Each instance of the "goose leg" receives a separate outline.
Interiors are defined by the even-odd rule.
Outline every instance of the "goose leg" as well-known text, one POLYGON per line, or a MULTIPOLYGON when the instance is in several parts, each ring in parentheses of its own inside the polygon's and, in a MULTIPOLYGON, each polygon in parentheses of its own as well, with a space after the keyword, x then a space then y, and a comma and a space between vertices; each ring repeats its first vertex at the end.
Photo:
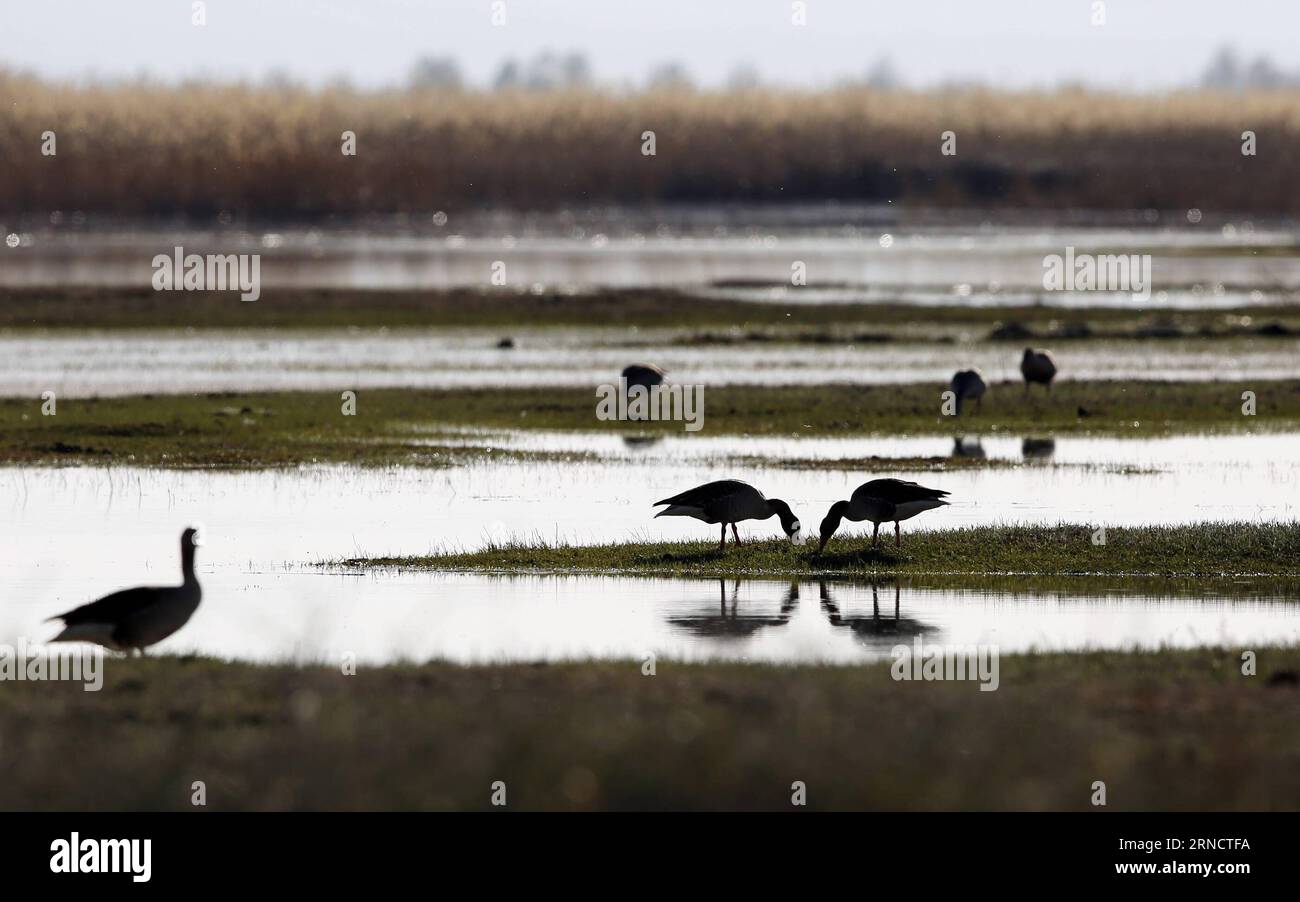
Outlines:
POLYGON ((739 538, 737 527, 735 523, 731 523, 731 527, 736 546, 742 544, 739 538))
POLYGON ((899 521, 895 521, 896 547, 901 548, 901 527, 899 521))
POLYGON ((879 523, 874 524, 873 534, 872 547, 876 547, 878 540, 879 523))
POLYGON ((720 551, 725 549, 726 535, 726 524, 725 522, 721 524, 721 531, 720 544, 719 549, 720 551))

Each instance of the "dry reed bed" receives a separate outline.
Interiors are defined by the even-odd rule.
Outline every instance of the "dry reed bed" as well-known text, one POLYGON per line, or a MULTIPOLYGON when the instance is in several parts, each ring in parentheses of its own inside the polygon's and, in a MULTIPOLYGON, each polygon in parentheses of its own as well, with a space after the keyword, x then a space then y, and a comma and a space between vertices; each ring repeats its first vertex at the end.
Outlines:
POLYGON ((57 209, 126 215, 241 213, 271 217, 446 210, 492 205, 532 207, 598 202, 857 199, 941 206, 1180 210, 1287 213, 1300 208, 1300 171, 1290 165, 1290 149, 1300 142, 1300 93, 1119 95, 1069 90, 1049 93, 885 92, 859 88, 815 92, 504 92, 296 90, 238 86, 69 86, 0 73, 0 213, 40 216, 57 209), (1259 155, 1242 156, 1241 133, 1248 129, 1258 133, 1259 155), (58 134, 58 156, 42 156, 40 135, 48 129, 58 134), (340 135, 349 129, 359 137, 356 157, 342 155, 340 135), (941 132, 957 133, 957 156, 940 154, 941 132), (641 134, 656 131, 657 156, 641 155, 641 134))

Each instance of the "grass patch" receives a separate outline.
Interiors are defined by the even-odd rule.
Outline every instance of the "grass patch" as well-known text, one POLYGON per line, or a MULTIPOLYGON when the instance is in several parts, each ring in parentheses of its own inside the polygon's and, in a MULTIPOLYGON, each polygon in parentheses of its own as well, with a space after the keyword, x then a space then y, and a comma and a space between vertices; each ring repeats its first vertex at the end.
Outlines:
POLYGON ((343 677, 337 667, 264 666, 185 658, 109 659, 102 692, 88 694, 76 683, 11 682, 0 695, 0 754, 7 778, 0 782, 0 808, 7 810, 191 810, 191 782, 203 778, 211 810, 488 809, 492 781, 506 780, 510 809, 790 809, 791 781, 804 780, 812 809, 919 810, 1087 810, 1092 781, 1104 778, 1111 810, 1291 810, 1300 794, 1300 691, 1286 678, 1300 669, 1300 648, 1258 648, 1258 676, 1242 676, 1239 651, 1227 649, 1002 656, 998 691, 981 693, 971 682, 895 682, 887 664, 846 667, 657 663, 655 677, 642 676, 640 661, 463 667, 445 663, 367 668, 343 677))
POLYGON ((629 342, 664 341, 677 345, 712 346, 786 341, 814 344, 873 344, 882 342, 987 339, 998 341, 1185 338, 1208 339, 1293 338, 1300 334, 1300 310, 1283 304, 1239 308, 1150 311, 1105 307, 1077 307, 803 303, 792 289, 790 303, 749 301, 669 289, 605 289, 581 293, 459 288, 434 291, 276 289, 254 303, 242 303, 228 292, 188 291, 183 298, 145 288, 0 288, 0 328, 11 330, 54 329, 179 329, 495 328, 506 334, 517 328, 636 327, 650 332, 628 336, 629 342))
MULTIPOLYGON (((1214 577, 1260 575, 1300 575, 1300 523, 1251 523, 1245 522, 1106 528, 1104 545, 1093 544, 1093 528, 1081 526, 978 526, 908 533, 900 550, 882 537, 879 547, 871 548, 869 536, 836 535, 822 555, 782 540, 753 542, 719 551, 716 541, 635 543, 583 546, 517 542, 491 545, 481 550, 417 556, 356 558, 334 562, 346 567, 390 567, 452 571, 585 573, 715 577, 769 575, 804 577, 843 575, 870 577, 921 574, 1154 575, 1180 577, 1214 577)), ((797 511, 813 529, 825 511, 797 511)))
MULTIPOLYGON (((114 463, 169 467, 268 467, 315 463, 447 466, 477 456, 477 451, 446 441, 447 429, 595 431, 628 435, 684 434, 681 422, 634 423, 596 420, 594 388, 524 388, 467 390, 376 389, 359 391, 356 416, 342 416, 339 393, 327 392, 230 393, 59 400, 57 416, 41 416, 41 399, 0 399, 0 463, 114 463)), ((956 418, 939 414, 941 385, 861 386, 723 386, 707 390, 704 435, 827 437, 885 435, 1115 435, 1137 437, 1192 432, 1276 431, 1300 428, 1300 380, 1240 382, 1062 382, 1049 398, 1038 391, 1026 398, 1017 385, 995 385, 979 413, 956 418), (1241 393, 1256 392, 1258 416, 1241 415, 1241 393)), ((572 460, 575 456, 503 452, 507 456, 572 460)), ((869 456, 847 459, 855 466, 869 456)))

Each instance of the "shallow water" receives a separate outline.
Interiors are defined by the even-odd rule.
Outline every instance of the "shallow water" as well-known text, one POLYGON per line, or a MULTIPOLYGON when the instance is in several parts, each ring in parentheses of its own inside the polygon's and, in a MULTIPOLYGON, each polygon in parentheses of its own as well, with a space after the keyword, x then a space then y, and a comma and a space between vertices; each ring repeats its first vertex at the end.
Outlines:
MULTIPOLYGON (((887 658, 897 644, 995 645, 1002 654, 1020 651, 1182 647, 1207 644, 1242 645, 1300 641, 1300 603, 1294 594, 1261 586, 1240 594, 1099 594, 986 588, 940 589, 840 583, 580 577, 499 577, 465 574, 388 573, 355 575, 208 565, 199 568, 206 598, 188 627, 158 646, 159 653, 198 653, 238 659, 341 663, 345 654, 365 663, 443 659, 469 663, 605 658, 715 660, 854 663, 887 658)), ((0 612, 0 642, 48 639, 56 627, 38 622, 74 599, 51 605, 28 596, 0 612)), ((86 597, 102 586, 75 581, 86 597)), ((173 574, 147 574, 170 582, 173 574)))
MULTIPOLYGON (((591 452, 603 459, 535 462, 483 457, 457 469, 316 467, 252 472, 155 470, 130 467, 0 468, 0 535, 6 567, 35 560, 51 566, 86 547, 103 546, 133 561, 133 536, 164 536, 191 520, 202 520, 234 560, 268 566, 368 554, 422 554, 442 547, 478 547, 486 538, 535 537, 581 542, 708 538, 712 531, 692 519, 653 517, 653 501, 714 478, 741 477, 791 504, 798 515, 811 522, 870 475, 836 468, 788 469, 758 459, 736 462, 736 456, 800 457, 809 460, 885 456, 946 456, 954 450, 951 438, 830 439, 669 436, 648 444, 630 444, 618 436, 542 432, 512 436, 465 433, 457 440, 486 447, 591 452)), ((1075 522, 1119 525, 1214 520, 1288 520, 1300 517, 1300 433, 1144 439, 1058 439, 1050 448, 1016 437, 990 436, 978 441, 987 456, 1025 462, 1024 467, 893 473, 951 491, 952 505, 908 522, 908 530, 975 524, 1075 522)), ((774 521, 744 525, 747 536, 776 535, 774 521)))
MULTIPOLYGON (((520 577, 379 572, 357 575, 307 566, 313 562, 364 555, 415 554, 515 537, 582 542, 712 538, 712 530, 691 520, 652 517, 652 501, 706 480, 741 475, 790 504, 811 523, 867 476, 838 470, 789 470, 757 464, 739 470, 722 459, 736 453, 828 458, 869 454, 926 456, 951 452, 950 439, 748 439, 738 449, 732 439, 668 437, 652 444, 630 446, 617 437, 544 433, 507 439, 470 434, 464 441, 594 451, 611 459, 562 463, 485 460, 453 470, 323 467, 252 473, 104 468, 0 468, 0 641, 49 638, 52 627, 41 620, 124 585, 174 582, 178 577, 177 538, 183 525, 202 522, 206 541, 198 557, 207 600, 192 624, 160 648, 252 658, 328 659, 343 649, 373 661, 443 656, 458 660, 521 660, 645 654, 766 660, 862 660, 881 653, 877 640, 891 628, 870 624, 869 587, 831 587, 839 621, 823 608, 816 585, 803 585, 791 605, 786 582, 744 582, 736 609, 722 606, 716 581, 520 577)), ((1227 519, 1291 520, 1299 517, 1300 434, 1152 439, 1060 439, 1050 452, 1012 437, 989 437, 982 444, 988 456, 1030 460, 1023 468, 897 474, 951 490, 953 505, 908 522, 907 531, 958 525, 1019 522, 1132 524, 1227 519), (1156 472, 1050 466, 1050 462, 1139 464, 1156 472)), ((945 642, 997 641, 1005 650, 1218 642, 1294 641, 1297 625, 1292 594, 1258 587, 1204 592, 1080 585, 1063 592, 975 583, 967 587, 903 590, 903 625, 945 642)), ((773 523, 749 523, 741 529, 747 538, 776 535, 773 523)))
MULTIPOLYGON (((625 365, 650 361, 666 368, 675 382, 702 386, 848 383, 865 384, 931 382, 944 387, 956 369, 978 366, 989 380, 1020 380, 1018 345, 980 342, 945 344, 898 342, 883 344, 841 345, 761 343, 699 346, 682 345, 677 332, 645 330, 631 336, 624 330, 505 330, 305 332, 200 332, 0 334, 0 396, 35 397, 51 389, 63 397, 224 391, 335 390, 387 387, 440 388, 558 386, 591 386, 614 382, 625 365), (505 333, 516 340, 513 350, 495 347, 505 333)), ((1300 339, 1205 341, 1190 340, 1065 342, 1053 347, 1063 380, 1197 380, 1209 373, 1222 380, 1300 378, 1300 339)))
MULTIPOLYGON (((1295 237, 1289 228, 1226 223, 1220 228, 1145 229, 976 225, 962 229, 834 220, 833 212, 802 228, 797 211, 787 210, 778 223, 754 217, 750 225, 686 223, 644 217, 537 225, 525 219, 478 218, 477 222, 383 230, 351 230, 51 229, 18 232, 19 246, 0 248, 0 286, 149 286, 152 258, 182 245, 187 253, 258 253, 264 290, 292 287, 419 289, 487 284, 494 262, 505 262, 508 284, 558 286, 701 286, 734 279, 789 285, 794 260, 805 263, 809 286, 840 284, 863 286, 854 297, 922 303, 950 302, 993 303, 1041 298, 1047 304, 1079 304, 1079 295, 1042 291, 1043 257, 1074 245, 1081 253, 1151 253, 1153 297, 1140 301, 1128 294, 1087 292, 1088 304, 1172 307, 1260 303, 1250 291, 1300 287, 1300 256, 1294 255, 1295 237)), ((815 297, 795 292, 783 302, 811 302, 815 297)))

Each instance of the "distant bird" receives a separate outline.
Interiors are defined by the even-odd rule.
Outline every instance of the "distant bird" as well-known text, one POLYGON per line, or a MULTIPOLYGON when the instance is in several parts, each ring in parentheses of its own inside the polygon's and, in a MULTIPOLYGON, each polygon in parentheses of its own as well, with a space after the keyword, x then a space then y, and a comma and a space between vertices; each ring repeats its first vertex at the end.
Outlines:
POLYGON ((1092 416, 1092 412, 1081 405, 1078 405, 1076 413, 1079 418, 1086 418, 1092 416))
POLYGON ((947 505, 943 498, 950 492, 927 488, 913 482, 890 478, 871 480, 858 487, 848 501, 837 501, 829 510, 820 527, 821 544, 818 550, 820 554, 843 520, 874 522, 872 546, 877 544, 879 527, 882 522, 895 522, 896 546, 901 547, 901 522, 928 510, 947 505))
POLYGON ((960 415, 965 400, 975 400, 977 412, 981 405, 981 400, 987 389, 987 385, 978 369, 971 369, 957 372, 952 378, 949 388, 954 393, 956 401, 956 413, 960 415))
POLYGON ((645 364, 634 364, 625 368, 622 372, 622 377, 626 382, 628 388, 639 385, 649 388, 663 383, 665 379, 665 371, 657 366, 645 364))
POLYGON ((709 524, 721 524, 720 550, 725 548, 726 527, 730 523, 736 544, 740 544, 736 523, 750 519, 765 520, 775 515, 779 517, 783 531, 792 539, 800 531, 800 523, 786 502, 779 499, 767 499, 757 488, 738 480, 721 480, 699 486, 672 497, 656 502, 654 506, 669 505, 654 516, 686 516, 695 518, 709 524))
POLYGON ((497 343, 496 347, 499 349, 512 349, 516 347, 515 340, 511 337, 507 336, 501 338, 497 343))
POLYGON ((130 588, 114 593, 50 619, 64 621, 64 630, 51 641, 58 642, 83 641, 96 643, 118 651, 138 650, 142 656, 145 647, 156 644, 174 633, 186 624, 200 603, 201 589, 194 572, 194 560, 198 534, 196 529, 188 528, 181 534, 181 552, 183 581, 180 586, 130 588))
POLYGON ((1025 382, 1025 389, 1028 394, 1030 383, 1044 384, 1049 394, 1051 383, 1058 371, 1054 360, 1048 351, 1039 349, 1025 348, 1021 363, 1020 369, 1025 382))

